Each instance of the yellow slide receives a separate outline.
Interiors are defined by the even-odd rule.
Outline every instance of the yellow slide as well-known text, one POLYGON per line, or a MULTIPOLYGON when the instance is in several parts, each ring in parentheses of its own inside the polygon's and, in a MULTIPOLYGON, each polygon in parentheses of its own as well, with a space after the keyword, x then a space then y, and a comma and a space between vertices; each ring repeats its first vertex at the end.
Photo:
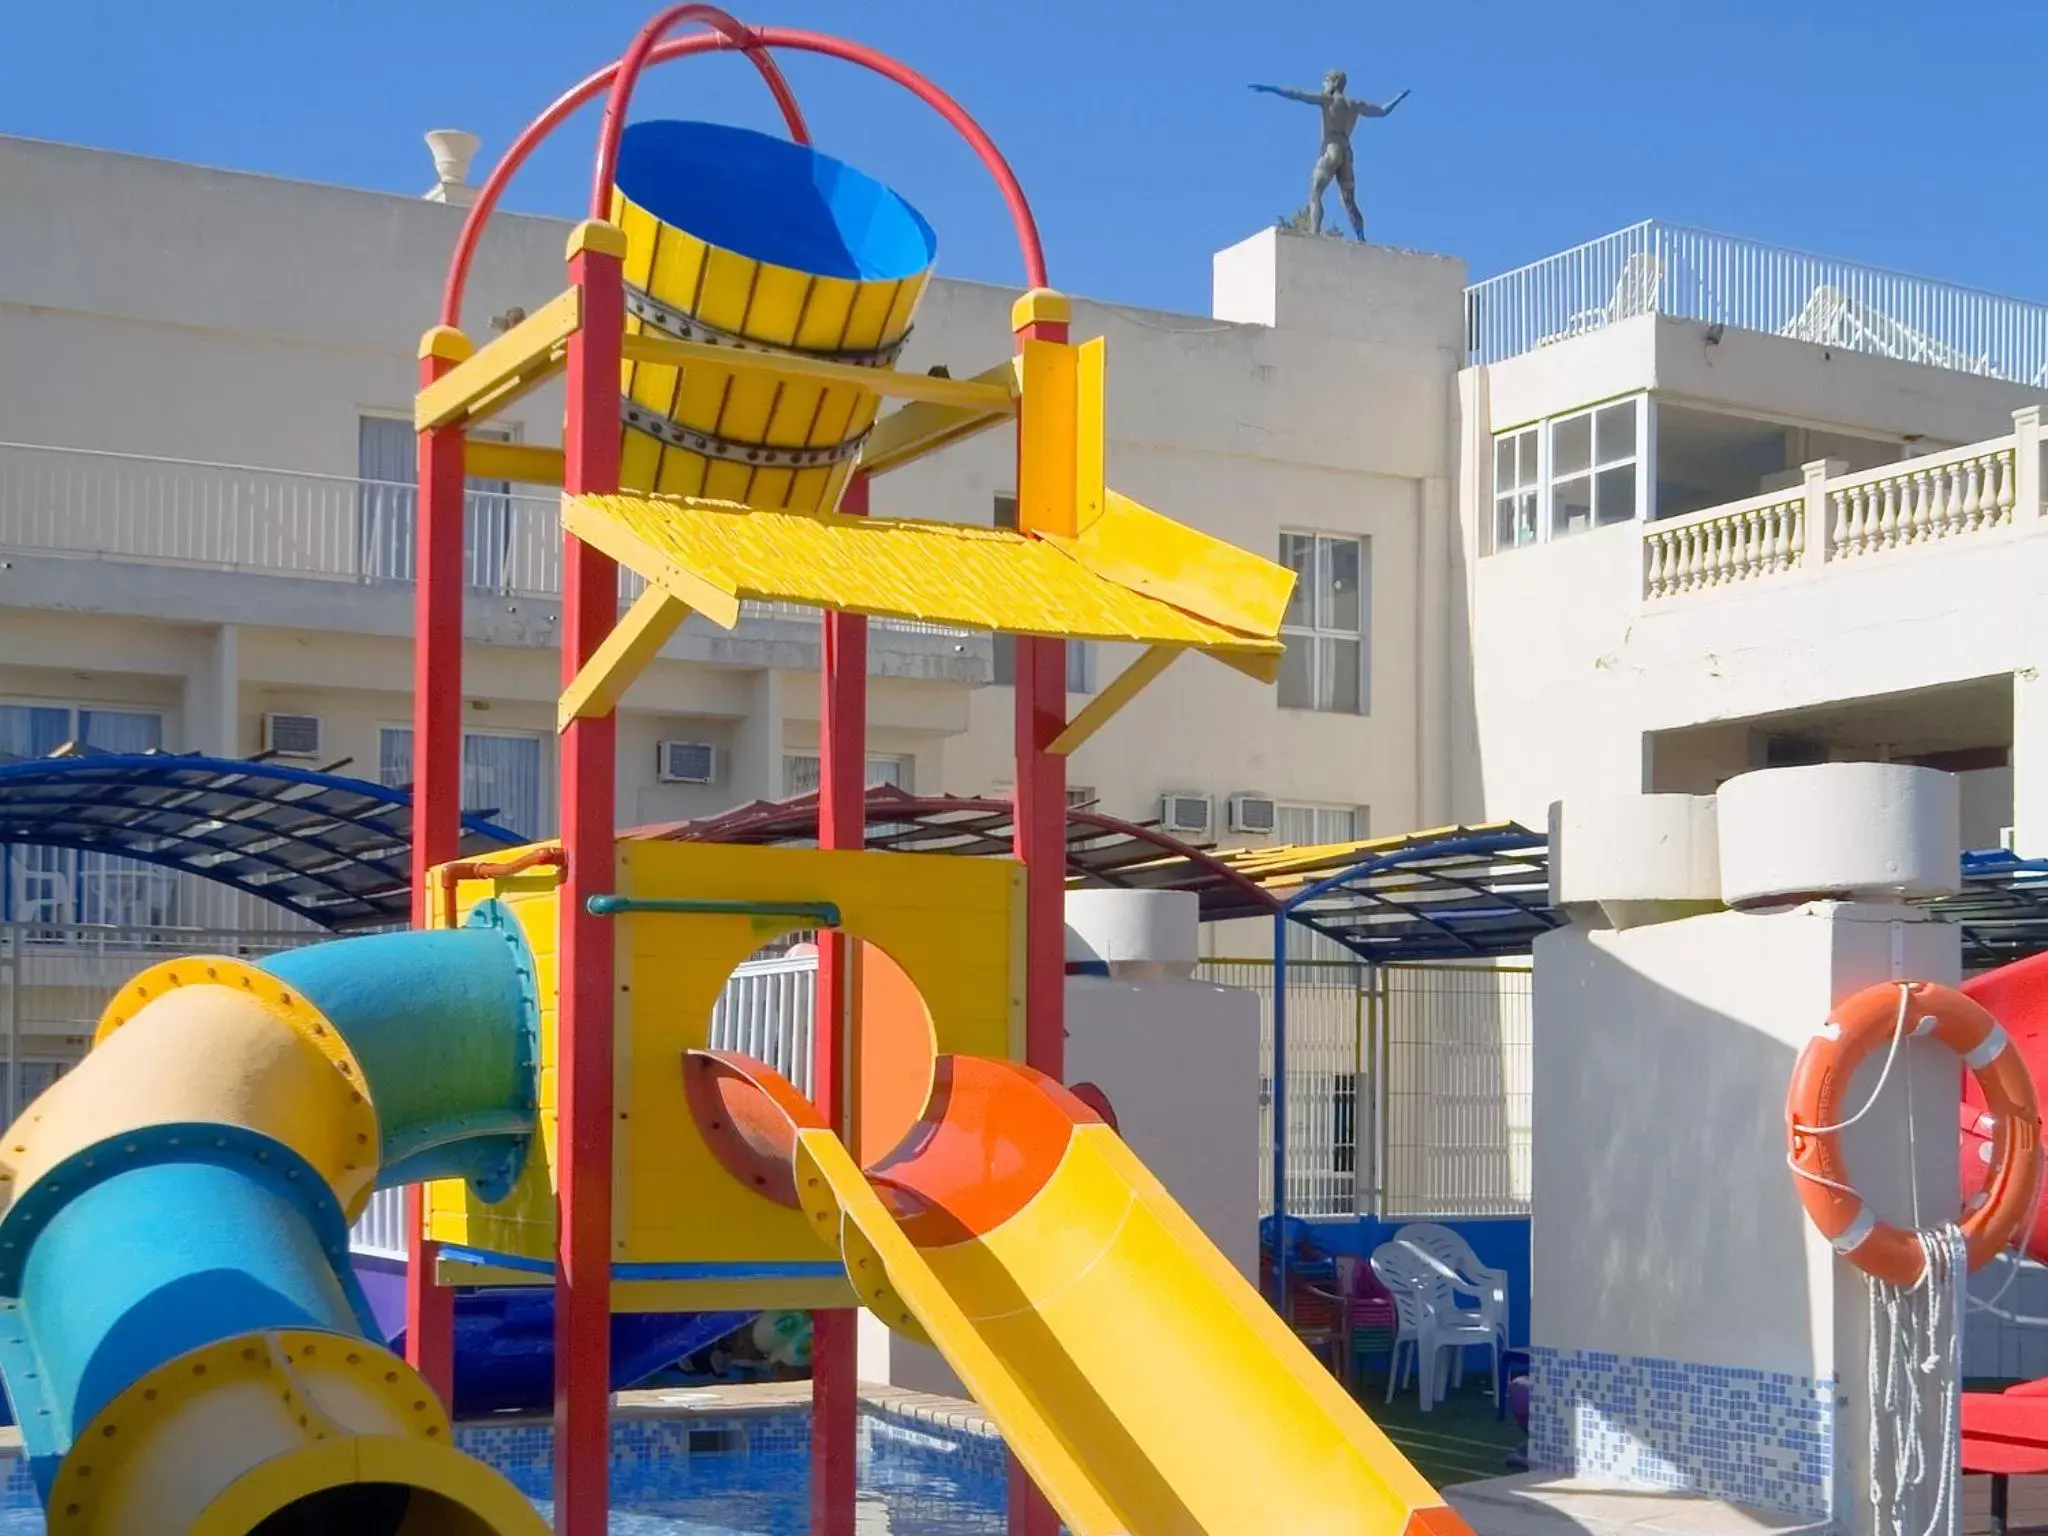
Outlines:
POLYGON ((936 1345, 1076 1536, 1402 1536, 1470 1536, 1466 1526, 1244 1280, 1107 1125, 1057 1083, 1017 1064, 943 1056, 927 1116, 896 1151, 865 1174, 807 1101, 757 1061, 694 1052, 689 1066, 693 1106, 727 1163, 769 1193, 798 1201, 844 1260, 864 1303, 893 1327, 936 1345))

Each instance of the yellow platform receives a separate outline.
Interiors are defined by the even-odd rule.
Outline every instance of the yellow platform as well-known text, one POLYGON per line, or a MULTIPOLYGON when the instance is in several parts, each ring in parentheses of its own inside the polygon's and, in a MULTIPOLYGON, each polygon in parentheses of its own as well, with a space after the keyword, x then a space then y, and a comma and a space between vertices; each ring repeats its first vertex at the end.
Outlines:
POLYGON ((762 511, 728 503, 625 495, 565 497, 563 517, 570 531, 696 610, 730 626, 742 600, 784 601, 874 616, 1062 638, 1174 645, 1203 650, 1259 670, 1276 667, 1283 647, 1275 638, 1208 619, 1098 573, 1051 541, 997 528, 926 521, 762 511))

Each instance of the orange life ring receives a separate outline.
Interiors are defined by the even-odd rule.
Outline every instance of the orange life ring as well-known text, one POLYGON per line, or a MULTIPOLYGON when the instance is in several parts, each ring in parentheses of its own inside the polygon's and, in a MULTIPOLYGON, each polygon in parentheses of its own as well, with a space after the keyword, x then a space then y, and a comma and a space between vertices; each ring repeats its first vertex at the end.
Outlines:
POLYGON ((1875 1218, 1850 1182, 1835 1127, 1843 1120, 1845 1095, 1855 1070, 1875 1049, 1888 1048, 1904 1007, 1907 1038, 1934 1038, 1958 1056, 1980 1085, 1995 1123, 1986 1198, 1962 1222, 1972 1272, 1982 1267, 2007 1246, 2035 1206, 2042 1175, 2039 1114, 2034 1082, 2006 1032, 1983 1006, 1953 988, 1930 982, 1887 982, 1865 988, 1841 1003, 1799 1054, 1786 1100, 1790 1161, 1799 1198, 1816 1227, 1848 1261, 1876 1278, 1905 1287, 1919 1282, 1925 1260, 1915 1233, 1875 1218))

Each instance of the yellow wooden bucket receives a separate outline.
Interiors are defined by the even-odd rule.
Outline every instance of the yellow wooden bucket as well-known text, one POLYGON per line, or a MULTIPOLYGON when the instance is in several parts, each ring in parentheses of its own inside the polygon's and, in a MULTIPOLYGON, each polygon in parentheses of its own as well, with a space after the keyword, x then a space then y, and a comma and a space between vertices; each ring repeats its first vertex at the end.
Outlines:
MULTIPOLYGON (((809 148, 745 129, 699 122, 655 121, 630 125, 622 136, 612 217, 626 232, 627 329, 722 346, 786 352, 879 368, 893 367, 930 276, 936 239, 922 215, 884 184, 809 148)), ((854 386, 785 382, 704 363, 683 368, 628 362, 623 369, 623 488, 734 501, 763 509, 834 510, 880 404, 876 393, 854 386)))

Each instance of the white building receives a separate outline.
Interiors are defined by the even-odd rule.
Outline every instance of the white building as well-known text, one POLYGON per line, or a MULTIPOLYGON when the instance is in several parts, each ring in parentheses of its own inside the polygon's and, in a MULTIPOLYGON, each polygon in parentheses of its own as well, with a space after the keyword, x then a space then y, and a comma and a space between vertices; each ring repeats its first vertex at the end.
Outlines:
MULTIPOLYGON (((1148 504, 1303 572, 1279 689, 1184 660, 1073 758, 1075 795, 1134 821, 1161 815, 1192 841, 1327 841, 1500 816, 1539 825, 1551 799, 1595 789, 1704 789, 1752 764, 1862 755, 1933 763, 1967 772, 1967 842, 2048 850, 2048 731, 2032 602, 2043 552, 2035 406, 2048 360, 2048 308, 1649 224, 1469 288, 1457 260, 1266 231, 1216 256, 1209 317, 1077 302, 1075 334, 1109 337, 1111 481, 1148 504)), ((392 783, 409 778, 412 399, 417 338, 433 316, 458 207, 16 139, 0 147, 0 754, 37 755, 62 742, 245 754, 273 748, 392 783)), ((621 708, 620 806, 630 821, 674 821, 809 787, 816 775, 818 630, 813 614, 753 609, 730 634, 692 618, 621 708)), ((551 498, 479 483, 470 501, 467 801, 525 834, 552 831, 559 540, 551 498)), ((68 854, 15 850, 0 890, 0 986, 45 1073, 72 1055, 122 961, 81 968, 78 943, 188 947, 194 926, 280 943, 292 920, 193 883, 68 854)), ((878 623, 872 643, 871 774, 921 792, 1000 793, 1009 774, 1012 702, 1003 651, 981 636, 878 623)), ((1011 438, 993 432, 880 481, 876 511, 985 522, 1002 517, 1013 478, 1011 438)), ((500 215, 482 247, 465 324, 478 337, 562 288, 563 221, 500 215)), ((925 301, 904 366, 974 373, 1010 350, 1008 290, 942 278, 925 301)), ((523 400, 509 430, 534 444, 557 440, 559 395, 523 400)), ((1111 646, 1074 648, 1075 689, 1100 687, 1130 656, 1111 646)), ((1260 953, 1265 934, 1210 935, 1217 952, 1260 953)))

